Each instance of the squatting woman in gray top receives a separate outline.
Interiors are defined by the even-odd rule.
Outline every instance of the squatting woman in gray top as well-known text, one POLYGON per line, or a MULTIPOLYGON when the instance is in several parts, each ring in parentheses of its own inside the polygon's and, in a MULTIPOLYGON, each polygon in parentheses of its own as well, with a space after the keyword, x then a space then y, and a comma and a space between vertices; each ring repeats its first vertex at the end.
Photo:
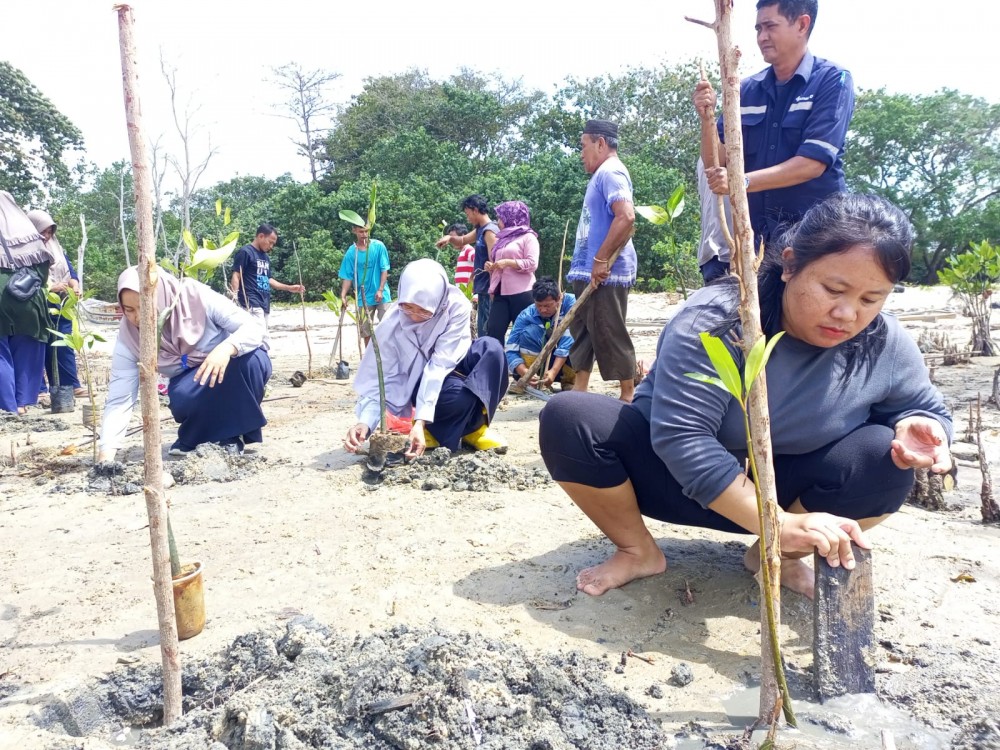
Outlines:
MULTIPOLYGON (((924 467, 939 473, 950 471, 951 419, 937 390, 932 386, 918 348, 893 317, 880 312, 894 285, 909 273, 912 230, 905 216, 894 205, 873 196, 840 194, 817 205, 767 254, 759 273, 762 321, 767 336, 785 330, 766 368, 781 529, 782 583, 811 597, 814 573, 799 559, 816 549, 832 565, 854 566, 850 541, 869 547, 864 532, 901 507, 913 481, 913 468, 924 467)), ((667 522, 760 535, 754 489, 743 469, 746 445, 741 411, 734 399, 718 388, 686 376, 692 372, 716 375, 698 335, 705 330, 723 338, 742 372, 736 281, 729 276, 694 293, 660 335, 655 365, 629 405, 601 395, 571 392, 554 397, 541 412, 540 441, 542 454, 551 475, 618 548, 609 560, 578 574, 578 589, 592 595, 665 570, 666 559, 644 524, 643 515, 667 522)), ((747 567, 756 571, 760 560, 755 544, 746 555, 747 567)))

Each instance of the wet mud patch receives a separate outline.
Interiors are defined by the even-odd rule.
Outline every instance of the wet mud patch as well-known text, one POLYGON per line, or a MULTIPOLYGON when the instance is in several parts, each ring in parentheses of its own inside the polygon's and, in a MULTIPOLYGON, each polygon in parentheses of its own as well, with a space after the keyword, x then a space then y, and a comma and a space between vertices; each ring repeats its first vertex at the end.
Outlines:
POLYGON ((74 694, 45 707, 35 719, 41 727, 59 735, 113 738, 129 726, 136 746, 153 750, 189 750, 211 748, 238 750, 304 750, 308 748, 360 748, 416 750, 424 747, 551 750, 578 748, 605 750, 660 748, 669 744, 656 722, 638 703, 604 683, 611 664, 573 652, 533 655, 506 641, 435 627, 414 628, 403 625, 365 637, 339 634, 309 617, 297 617, 281 631, 251 633, 238 637, 227 649, 206 660, 185 664, 183 679, 185 716, 169 728, 144 728, 161 721, 159 669, 153 666, 120 670, 74 694))
POLYGON ((70 424, 62 419, 52 416, 46 416, 40 413, 21 416, 8 412, 0 411, 0 434, 11 434, 35 432, 67 431, 71 429, 70 424))
MULTIPOLYGON (((230 482, 243 479, 262 470, 267 464, 267 457, 255 454, 231 454, 219 445, 207 443, 200 445, 181 459, 164 461, 163 470, 177 484, 198 484, 210 482, 230 482)), ((116 461, 98 464, 90 469, 87 475, 86 487, 88 492, 105 495, 127 495, 142 492, 144 469, 142 462, 124 462, 116 461)))
POLYGON ((410 462, 393 465, 389 461, 381 474, 366 472, 365 481, 372 485, 406 485, 426 491, 437 490, 449 490, 455 492, 495 492, 507 489, 525 491, 551 483, 551 479, 546 469, 517 466, 507 461, 502 454, 495 450, 453 453, 445 448, 437 448, 410 462))

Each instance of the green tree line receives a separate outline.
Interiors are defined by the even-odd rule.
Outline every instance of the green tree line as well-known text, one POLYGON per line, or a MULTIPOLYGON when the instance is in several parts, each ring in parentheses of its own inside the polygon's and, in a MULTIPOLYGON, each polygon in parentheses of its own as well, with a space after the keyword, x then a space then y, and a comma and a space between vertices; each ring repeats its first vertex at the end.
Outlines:
MULTIPOLYGON (((678 270, 689 285, 698 278, 695 256, 699 230, 695 176, 699 125, 689 97, 700 75, 695 63, 634 68, 596 78, 568 80, 552 95, 526 89, 520 82, 465 69, 440 81, 417 69, 365 80, 362 90, 341 108, 319 148, 320 178, 305 184, 290 178, 239 177, 196 191, 190 208, 193 234, 216 238, 222 229, 214 207, 219 198, 230 209, 242 242, 250 241, 259 222, 276 225, 280 239, 271 257, 275 278, 298 280, 292 249, 296 247, 311 300, 336 286, 340 260, 353 239, 347 225, 336 217, 343 208, 365 213, 371 180, 379 181, 379 223, 375 235, 390 248, 392 284, 407 261, 429 256, 452 268, 455 249, 435 250, 442 223, 465 220, 458 207, 465 195, 481 193, 491 205, 514 198, 528 203, 541 245, 540 273, 556 275, 565 223, 569 222, 568 257, 587 180, 578 155, 579 134, 588 117, 610 118, 620 122, 620 154, 632 173, 637 204, 663 203, 678 185, 686 186, 689 207, 670 231, 639 220, 636 233, 640 290, 675 290, 678 270), (679 269, 669 260, 674 252, 684 259, 679 269)), ((1000 241, 1000 106, 950 89, 925 96, 860 91, 846 150, 848 189, 882 194, 907 211, 918 231, 913 280, 931 284, 948 257, 978 240, 1000 241)), ((65 247, 72 251, 80 237, 79 213, 87 220, 86 282, 101 298, 114 299, 116 279, 128 256, 136 259, 129 165, 61 170, 62 152, 80 145, 78 132, 24 77, 7 73, 0 98, 0 120, 21 109, 16 99, 23 96, 42 116, 37 125, 21 120, 22 138, 0 140, 0 161, 15 166, 5 186, 27 204, 45 189, 65 247), (29 138, 39 145, 35 152, 11 150, 29 138), (34 171, 22 166, 36 160, 34 171)), ((162 206, 164 230, 159 237, 159 255, 170 258, 180 247, 181 219, 177 199, 162 206)))

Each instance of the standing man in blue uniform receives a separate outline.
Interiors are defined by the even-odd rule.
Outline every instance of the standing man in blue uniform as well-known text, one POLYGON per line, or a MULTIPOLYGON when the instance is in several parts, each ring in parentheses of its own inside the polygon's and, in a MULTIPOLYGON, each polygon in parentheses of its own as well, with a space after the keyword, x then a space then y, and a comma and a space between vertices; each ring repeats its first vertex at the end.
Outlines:
MULTIPOLYGON (((816 21, 817 0, 758 0, 756 28, 758 47, 770 67, 741 81, 741 121, 749 208, 756 241, 776 239, 785 228, 799 219, 807 209, 833 193, 846 191, 843 167, 844 142, 854 107, 853 82, 850 73, 832 62, 812 55, 807 43, 816 21)), ((719 150, 720 167, 706 169, 709 186, 715 194, 728 195, 729 189, 724 148, 719 150)), ((716 112, 716 95, 710 83, 702 80, 696 87, 693 99, 697 112, 716 112)), ((715 136, 710 118, 702 119, 701 155, 705 165, 712 164, 712 141, 715 136)), ((717 122, 719 136, 724 140, 722 117, 717 122)))

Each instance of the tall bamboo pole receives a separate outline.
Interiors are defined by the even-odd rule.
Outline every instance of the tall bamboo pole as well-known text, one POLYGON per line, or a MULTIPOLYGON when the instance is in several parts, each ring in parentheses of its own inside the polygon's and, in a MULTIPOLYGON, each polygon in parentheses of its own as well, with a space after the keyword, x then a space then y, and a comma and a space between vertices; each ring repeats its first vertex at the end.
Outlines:
MULTIPOLYGON (((748 409, 753 448, 752 459, 763 508, 761 515, 761 594, 765 606, 761 607, 761 683, 759 720, 773 724, 782 709, 789 723, 796 723, 790 704, 782 701, 779 683, 784 683, 783 669, 778 656, 778 635, 780 628, 780 528, 777 516, 777 494, 773 467, 766 379, 759 377, 748 394, 748 409)), ((737 247, 730 260, 739 279, 743 350, 748 354, 762 334, 757 276, 760 259, 755 253, 746 189, 744 183, 745 172, 740 110, 740 80, 738 69, 741 52, 732 42, 731 28, 732 0, 713 0, 716 14, 715 23, 691 20, 713 29, 716 33, 721 74, 727 173, 734 226, 733 238, 737 247)))
POLYGON ((159 401, 157 390, 157 315, 155 291, 158 280, 152 219, 152 185, 149 170, 138 90, 138 68, 134 37, 134 21, 131 6, 117 4, 114 8, 118 15, 124 101, 134 180, 135 213, 139 248, 140 299, 139 324, 140 350, 139 364, 144 456, 144 493, 148 515, 164 687, 164 725, 168 725, 181 716, 181 675, 178 640, 173 599, 165 498, 163 490, 159 401))

